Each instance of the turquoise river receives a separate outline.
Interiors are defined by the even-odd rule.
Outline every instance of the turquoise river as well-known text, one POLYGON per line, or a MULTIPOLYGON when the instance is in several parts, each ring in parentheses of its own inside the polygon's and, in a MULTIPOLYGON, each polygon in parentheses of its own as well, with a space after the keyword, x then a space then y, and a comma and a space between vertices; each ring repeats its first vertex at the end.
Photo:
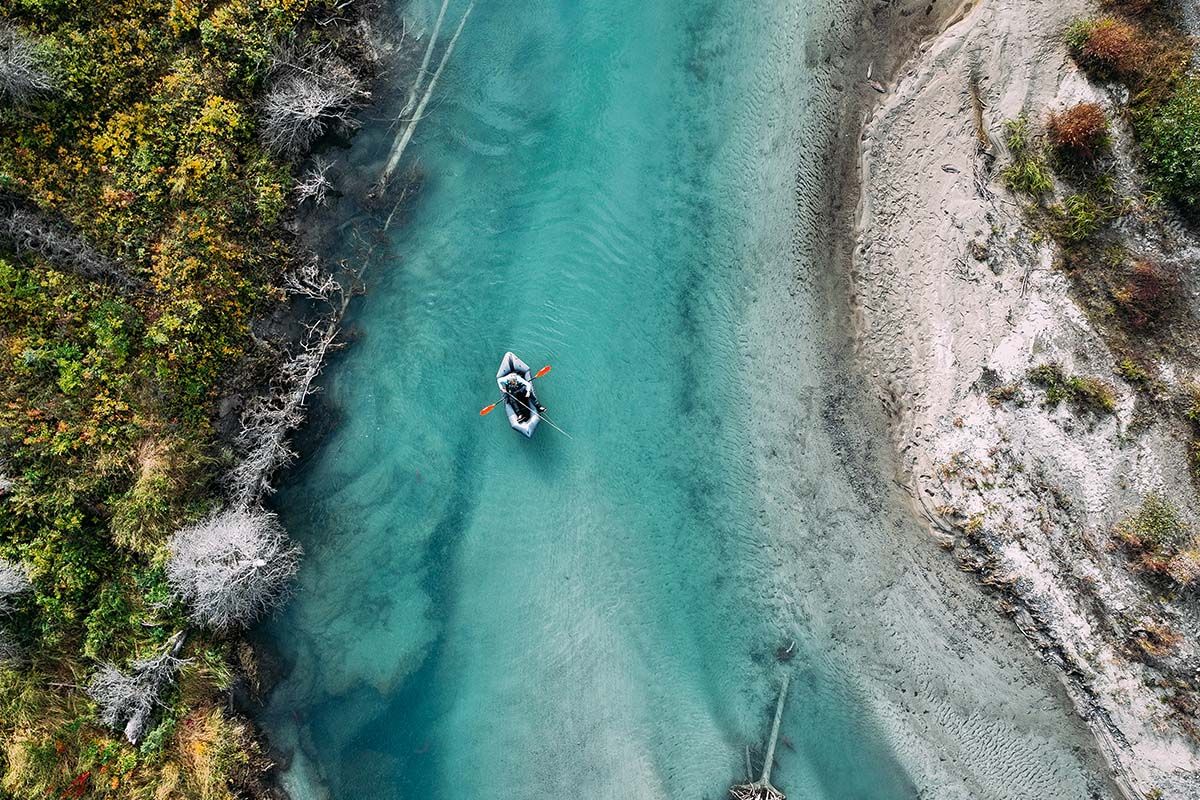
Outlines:
MULTIPOLYGON (((282 761, 284 785, 296 799, 718 798, 744 774, 747 745, 756 770, 783 670, 794 678, 774 777, 792 798, 1087 797, 1108 793, 1093 747, 1047 676, 1019 642, 927 584, 905 553, 931 547, 897 509, 880 451, 883 423, 872 419, 837 320, 848 309, 813 252, 834 114, 831 85, 851 4, 805 0, 478 0, 401 169, 421 172, 420 188, 377 246, 347 323, 353 343, 330 366, 314 415, 326 423, 272 502, 307 553, 295 598, 259 632, 279 655, 280 677, 261 718, 282 761), (507 349, 554 372, 539 381, 542 400, 566 435, 544 425, 529 442, 478 409, 495 399, 494 369, 507 349), (780 664, 775 650, 796 640, 796 658, 780 664)), ((392 138, 385 99, 339 161, 343 176, 377 176, 392 138)), ((410 36, 427 35, 440 3, 420 0, 397 7, 410 36)), ((446 28, 452 31, 466 0, 453 0, 446 28)), ((331 258, 352 243, 329 241, 331 258)))

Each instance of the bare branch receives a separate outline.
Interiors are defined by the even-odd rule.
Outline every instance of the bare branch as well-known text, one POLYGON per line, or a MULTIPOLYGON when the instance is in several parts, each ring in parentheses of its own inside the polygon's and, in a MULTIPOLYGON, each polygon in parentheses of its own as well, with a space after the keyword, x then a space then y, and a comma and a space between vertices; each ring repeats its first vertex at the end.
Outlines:
MULTIPOLYGON (((406 126, 397 136, 387 163, 378 183, 377 193, 382 194, 386 187, 413 135, 417 125, 422 118, 427 105, 434 92, 437 83, 452 54, 461 33, 474 7, 473 0, 465 10, 441 57, 438 66, 429 80, 411 118, 406 126)), ((417 79, 418 85, 423 76, 419 74, 417 79)), ((423 61, 422 68, 427 67, 427 61, 423 61)), ((440 28, 441 14, 437 20, 440 28)), ((432 40, 429 47, 433 46, 432 40)), ((426 56, 430 55, 428 50, 426 56)))
POLYGON ((178 671, 188 660, 178 658, 185 639, 181 631, 164 652, 153 658, 133 661, 127 673, 110 663, 102 663, 85 690, 97 704, 99 720, 108 727, 123 730, 128 741, 136 745, 142 738, 156 706, 162 705, 162 697, 173 683, 178 671))
POLYGON ((190 605, 192 618, 201 625, 217 629, 243 627, 262 617, 288 594, 290 581, 298 569, 302 551, 287 536, 273 514, 259 508, 250 510, 232 509, 221 512, 194 526, 178 531, 167 543, 171 554, 167 567, 167 578, 177 596, 190 605))
POLYGON ((290 294, 328 305, 329 313, 308 327, 295 352, 285 359, 267 392, 250 400, 242 412, 241 429, 235 440, 240 459, 224 478, 233 506, 241 508, 251 508, 273 491, 270 482, 275 473, 296 458, 287 437, 304 421, 306 399, 317 390, 314 383, 322 370, 329 352, 337 347, 336 339, 342 317, 351 297, 332 273, 322 268, 314 255, 285 276, 284 287, 290 294))
POLYGON ((0 241, 7 241, 18 255, 33 253, 41 256, 57 268, 93 279, 109 279, 125 287, 132 287, 138 283, 117 264, 94 249, 78 235, 46 219, 40 214, 23 208, 12 198, 0 197, 0 241))
POLYGON ((321 157, 315 157, 312 165, 297 182, 294 191, 300 204, 311 199, 316 206, 321 206, 325 205, 327 193, 334 187, 326 174, 334 163, 321 157))
POLYGON ((23 32, 11 23, 0 21, 0 98, 17 106, 24 106, 37 97, 53 88, 53 78, 47 67, 48 59, 43 46, 32 37, 23 32))
POLYGON ((405 104, 397 116, 396 122, 407 120, 416 105, 419 90, 426 76, 433 51, 437 42, 448 6, 449 0, 443 0, 441 6, 415 78, 405 104))
POLYGON ((371 97, 361 80, 345 62, 330 53, 328 47, 299 49, 284 46, 271 57, 276 75, 267 91, 262 108, 261 135, 265 145, 278 154, 296 156, 306 152, 316 140, 331 129, 356 129, 359 123, 351 115, 371 97))

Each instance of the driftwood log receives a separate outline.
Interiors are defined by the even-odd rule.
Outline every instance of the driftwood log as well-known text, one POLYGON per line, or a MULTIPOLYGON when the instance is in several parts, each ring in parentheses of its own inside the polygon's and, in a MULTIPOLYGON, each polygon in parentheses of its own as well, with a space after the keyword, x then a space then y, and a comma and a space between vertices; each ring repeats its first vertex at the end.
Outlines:
POLYGON ((770 784, 770 778, 783 710, 790 682, 790 674, 785 673, 776 707, 762 774, 759 780, 752 783, 732 786, 729 792, 731 800, 786 800, 785 794, 770 784))

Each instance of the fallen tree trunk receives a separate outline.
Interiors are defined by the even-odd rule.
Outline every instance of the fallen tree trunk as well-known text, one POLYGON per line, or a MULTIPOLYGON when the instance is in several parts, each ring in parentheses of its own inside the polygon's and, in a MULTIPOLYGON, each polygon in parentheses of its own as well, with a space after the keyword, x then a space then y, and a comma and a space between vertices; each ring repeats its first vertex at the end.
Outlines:
POLYGON ((402 132, 396 138, 391 154, 380 179, 377 191, 380 195, 386 187, 412 137, 429 101, 432 96, 437 83, 454 49, 458 39, 474 6, 472 1, 464 12, 455 31, 442 55, 438 66, 429 81, 414 114, 402 132))

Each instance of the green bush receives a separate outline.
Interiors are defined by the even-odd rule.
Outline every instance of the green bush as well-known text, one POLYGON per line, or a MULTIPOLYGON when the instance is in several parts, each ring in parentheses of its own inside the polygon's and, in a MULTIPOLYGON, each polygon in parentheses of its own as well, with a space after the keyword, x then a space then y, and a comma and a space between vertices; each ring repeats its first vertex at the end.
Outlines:
POLYGON ((1200 582, 1200 539, 1181 517, 1176 508, 1160 493, 1151 493, 1145 497, 1140 508, 1117 523, 1113 532, 1136 559, 1136 564, 1141 570, 1164 577, 1183 587, 1200 582))
POLYGON ((1190 210, 1200 207, 1200 79, 1190 78, 1181 81, 1175 94, 1163 104, 1151 110, 1138 121, 1138 130, 1154 184, 1163 195, 1190 210))
POLYGON ((1029 378, 1034 384, 1042 387, 1046 392, 1046 405, 1053 407, 1064 401, 1081 410, 1108 414, 1116 411, 1116 396, 1112 387, 1106 383, 1095 378, 1068 375, 1056 362, 1037 366, 1029 371, 1029 378))

